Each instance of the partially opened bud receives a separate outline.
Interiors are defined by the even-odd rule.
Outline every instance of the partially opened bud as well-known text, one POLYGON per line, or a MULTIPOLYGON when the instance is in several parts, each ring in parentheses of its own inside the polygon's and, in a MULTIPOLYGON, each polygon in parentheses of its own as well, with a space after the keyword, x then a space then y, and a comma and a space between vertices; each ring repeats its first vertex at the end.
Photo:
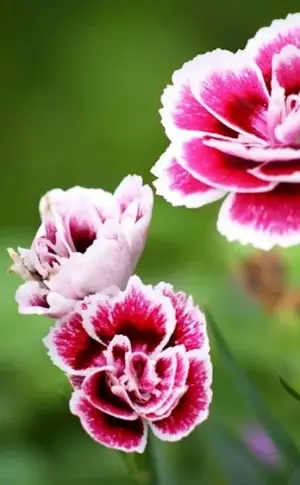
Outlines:
POLYGON ((16 297, 21 313, 29 313, 46 314, 53 317, 59 317, 72 309, 76 301, 96 292, 114 293, 118 288, 124 289, 133 272, 145 245, 152 212, 153 195, 149 186, 143 185, 141 177, 135 176, 127 176, 113 194, 100 189, 90 189, 75 187, 68 190, 55 189, 46 194, 41 200, 40 205, 41 225, 35 237, 30 250, 20 249, 16 252, 10 249, 9 253, 13 260, 11 271, 18 273, 26 282, 17 290, 16 297))

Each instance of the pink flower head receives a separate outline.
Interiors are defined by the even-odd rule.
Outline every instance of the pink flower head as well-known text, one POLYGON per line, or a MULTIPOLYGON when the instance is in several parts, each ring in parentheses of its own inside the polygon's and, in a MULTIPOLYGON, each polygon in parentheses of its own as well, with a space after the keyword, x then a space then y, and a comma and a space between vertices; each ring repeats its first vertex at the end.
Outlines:
POLYGON ((260 30, 247 44, 245 49, 234 53, 219 49, 195 58, 173 74, 173 84, 165 89, 162 100, 161 118, 171 144, 152 170, 157 179, 154 183, 158 194, 174 205, 195 208, 219 199, 228 194, 221 207, 218 219, 218 230, 231 241, 236 240, 244 244, 250 243, 255 247, 267 250, 276 245, 286 247, 300 243, 300 13, 290 15, 284 20, 275 20, 271 25, 260 30))
POLYGON ((94 439, 105 446, 128 452, 143 452, 146 446, 148 425, 159 439, 170 441, 177 441, 186 436, 199 424, 207 418, 212 395, 211 389, 212 369, 209 353, 209 345, 204 315, 183 292, 175 293, 172 286, 162 283, 155 287, 143 285, 137 276, 132 276, 125 290, 112 297, 98 293, 77 304, 74 311, 58 321, 45 340, 45 344, 54 363, 68 374, 74 390, 70 403, 71 412, 78 416, 84 429, 94 439))
POLYGON ((90 189, 75 187, 65 191, 58 189, 52 190, 41 199, 40 205, 41 225, 34 239, 31 249, 20 249, 16 252, 9 250, 14 263, 11 270, 21 275, 26 282, 17 289, 16 298, 21 313, 46 314, 53 317, 60 317, 72 309, 77 300, 82 300, 85 296, 99 292, 114 293, 118 288, 124 289, 133 272, 145 245, 153 204, 153 194, 149 186, 142 184, 142 179, 137 176, 127 176, 113 194, 100 189, 90 189))

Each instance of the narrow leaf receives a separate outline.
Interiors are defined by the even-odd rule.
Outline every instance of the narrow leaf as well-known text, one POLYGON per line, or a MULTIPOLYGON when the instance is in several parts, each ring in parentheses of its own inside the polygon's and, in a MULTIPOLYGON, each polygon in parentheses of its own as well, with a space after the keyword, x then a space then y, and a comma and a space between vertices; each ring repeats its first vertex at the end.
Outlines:
POLYGON ((280 382, 285 390, 288 391, 286 392, 295 399, 299 401, 300 401, 300 393, 294 389, 280 376, 279 378, 280 382))
POLYGON ((218 327, 210 313, 206 311, 207 318, 222 358, 236 386, 244 397, 250 407, 267 431, 285 460, 288 463, 294 468, 298 467, 300 462, 300 453, 285 428, 278 422, 259 395, 255 387, 246 375, 235 359, 231 352, 218 327))

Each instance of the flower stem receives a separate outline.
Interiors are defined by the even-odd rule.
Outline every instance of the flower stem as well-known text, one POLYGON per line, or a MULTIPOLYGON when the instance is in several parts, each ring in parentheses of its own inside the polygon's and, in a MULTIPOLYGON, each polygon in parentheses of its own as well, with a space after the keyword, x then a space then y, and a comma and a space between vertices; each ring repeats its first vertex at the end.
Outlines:
POLYGON ((122 458, 128 470, 136 485, 160 485, 159 481, 158 476, 157 464, 155 456, 155 451, 153 445, 153 439, 152 436, 150 440, 148 437, 148 443, 146 449, 143 454, 131 453, 122 453, 122 458))

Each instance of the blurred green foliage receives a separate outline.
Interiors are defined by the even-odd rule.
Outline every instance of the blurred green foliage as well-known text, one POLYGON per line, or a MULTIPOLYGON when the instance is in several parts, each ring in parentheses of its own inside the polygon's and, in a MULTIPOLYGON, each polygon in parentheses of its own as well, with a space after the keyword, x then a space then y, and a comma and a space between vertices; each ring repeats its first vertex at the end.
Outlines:
MULTIPOLYGON (((50 326, 46 318, 18 316, 13 296, 19 281, 5 273, 9 262, 5 250, 7 246, 28 246, 38 225, 38 200, 45 191, 54 187, 66 188, 73 185, 100 186, 111 191, 127 173, 140 173, 149 184, 152 180, 149 170, 168 144, 159 120, 160 96, 173 71, 197 54, 219 46, 232 49, 242 48, 258 28, 297 9, 297 0, 241 3, 237 0, 208 2, 190 1, 112 2, 95 0, 27 1, 2 0, 0 7, 1 102, 0 255, 0 298, 1 320, 0 357, 0 485, 106 485, 130 482, 118 454, 97 445, 81 429, 78 421, 68 411, 69 384, 61 372, 51 364, 41 341, 50 326)), ((217 204, 196 211, 173 208, 162 200, 157 199, 147 248, 138 268, 139 275, 147 282, 170 281, 177 287, 193 294, 196 301, 210 306, 218 323, 241 365, 256 384, 266 402, 296 441, 300 443, 299 404, 284 392, 278 381, 278 374, 282 374, 296 387, 300 388, 300 336, 299 319, 268 317, 243 291, 230 275, 231 264, 252 250, 227 243, 216 231, 217 204)), ((242 425, 253 417, 234 386, 213 345, 214 375, 214 400, 210 419, 187 439, 178 444, 168 445, 157 442, 164 485, 221 485, 260 484, 258 471, 238 440, 242 425)), ((291 281, 298 283, 300 268, 300 249, 283 252, 289 266, 291 281)), ((273 473, 271 484, 288 483, 281 473, 273 473)))

